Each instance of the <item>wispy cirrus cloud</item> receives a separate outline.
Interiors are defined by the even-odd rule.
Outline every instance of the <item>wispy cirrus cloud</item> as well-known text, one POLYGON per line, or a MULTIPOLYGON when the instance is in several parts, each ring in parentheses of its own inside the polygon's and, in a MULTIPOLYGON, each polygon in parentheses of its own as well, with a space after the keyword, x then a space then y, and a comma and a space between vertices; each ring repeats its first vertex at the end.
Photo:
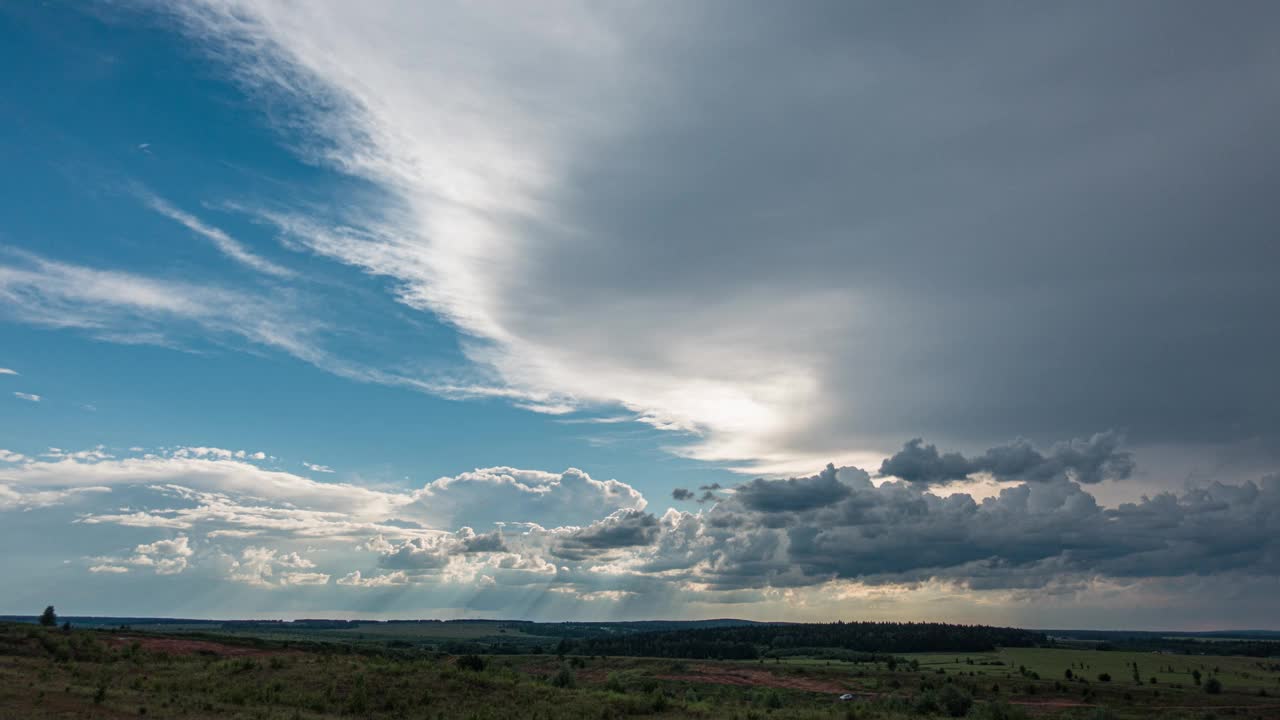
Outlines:
POLYGON ((19 375, 18 372, 10 368, 0 367, 0 375, 19 375))
POLYGON ((151 192, 139 190, 138 193, 144 203, 151 209, 210 241, 223 254, 234 261, 258 272, 279 278, 291 278, 296 275, 293 271, 253 253, 243 244, 221 229, 207 223, 194 215, 176 207, 166 200, 151 192))
POLYGON ((44 399, 41 395, 15 391, 13 394, 15 398, 31 402, 40 402, 44 399))

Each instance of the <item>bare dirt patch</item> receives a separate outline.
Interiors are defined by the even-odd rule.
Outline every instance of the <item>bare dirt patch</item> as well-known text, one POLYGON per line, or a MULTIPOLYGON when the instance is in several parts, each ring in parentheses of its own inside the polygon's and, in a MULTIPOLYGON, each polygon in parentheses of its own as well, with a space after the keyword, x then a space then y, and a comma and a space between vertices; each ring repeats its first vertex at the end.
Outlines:
POLYGON ((845 686, 830 680, 776 674, 769 671, 745 668, 729 668, 702 665, 694 667, 692 673, 660 675, 658 679, 730 685, 748 687, 771 687, 812 692, 842 694, 849 691, 845 686))
POLYGON ((256 648, 224 644, 210 641, 174 638, 135 636, 118 636, 111 637, 107 641, 112 647, 122 647, 136 643, 144 650, 172 655, 204 654, 222 657, 253 656, 280 654, 281 651, 264 650, 256 648))

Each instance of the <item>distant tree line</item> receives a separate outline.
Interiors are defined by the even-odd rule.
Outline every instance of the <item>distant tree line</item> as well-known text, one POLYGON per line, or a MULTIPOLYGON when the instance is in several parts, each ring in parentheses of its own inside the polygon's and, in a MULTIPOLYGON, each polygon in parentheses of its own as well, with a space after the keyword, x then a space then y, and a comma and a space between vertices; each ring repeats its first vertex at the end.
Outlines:
POLYGON ((615 655, 704 659, 753 659, 766 655, 790 654, 789 650, 834 648, 861 653, 955 652, 983 652, 999 647, 1028 647, 1047 643, 1047 637, 1041 633, 1019 629, 934 623, 838 622, 819 624, 754 625, 704 628, 561 640, 556 651, 565 654, 615 655))

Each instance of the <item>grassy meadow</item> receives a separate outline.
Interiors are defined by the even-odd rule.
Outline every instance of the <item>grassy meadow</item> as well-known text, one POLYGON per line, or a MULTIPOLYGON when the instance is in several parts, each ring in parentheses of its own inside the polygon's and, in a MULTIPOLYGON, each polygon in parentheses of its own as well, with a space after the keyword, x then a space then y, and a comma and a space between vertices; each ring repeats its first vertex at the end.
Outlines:
POLYGON ((530 718, 733 718, 740 719, 841 718, 880 719, 966 717, 982 720, 1043 717, 1097 720, 1135 718, 1280 718, 1280 663, 1258 658, 1179 656, 1114 651, 1017 648, 988 653, 904 655, 889 662, 857 663, 799 658, 730 661, 540 655, 454 655, 389 648, 385 652, 353 651, 360 646, 247 643, 242 639, 116 630, 71 630, 0 624, 0 718, 242 718, 246 720, 345 718, 530 718), (1223 692, 1212 695, 1192 681, 1190 672, 1220 681, 1223 692), (1142 685, 1132 679, 1133 662, 1138 663, 1142 685), (1067 669, 1087 680, 1066 680, 1067 669), (838 699, 845 692, 859 696, 850 702, 838 699), (1110 673, 1110 683, 1096 680, 1099 673, 1110 673))

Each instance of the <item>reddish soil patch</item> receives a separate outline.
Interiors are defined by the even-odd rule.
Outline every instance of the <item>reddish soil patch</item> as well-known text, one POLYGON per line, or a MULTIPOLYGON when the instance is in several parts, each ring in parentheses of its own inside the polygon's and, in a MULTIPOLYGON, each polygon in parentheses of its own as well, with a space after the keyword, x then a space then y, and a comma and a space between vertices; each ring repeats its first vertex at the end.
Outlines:
POLYGON ((200 640, 159 637, 133 636, 112 636, 107 642, 114 647, 128 646, 136 642, 145 650, 173 655, 202 654, 224 657, 239 656, 258 656, 281 653, 279 651, 270 651, 249 647, 230 645, 215 642, 200 640))
POLYGON ((807 677, 778 675, 765 670, 742 668, 729 668, 701 665, 694 668, 695 672, 681 675, 667 675, 657 676, 661 679, 752 687, 772 687, 822 693, 842 694, 850 691, 844 686, 829 680, 807 677))

